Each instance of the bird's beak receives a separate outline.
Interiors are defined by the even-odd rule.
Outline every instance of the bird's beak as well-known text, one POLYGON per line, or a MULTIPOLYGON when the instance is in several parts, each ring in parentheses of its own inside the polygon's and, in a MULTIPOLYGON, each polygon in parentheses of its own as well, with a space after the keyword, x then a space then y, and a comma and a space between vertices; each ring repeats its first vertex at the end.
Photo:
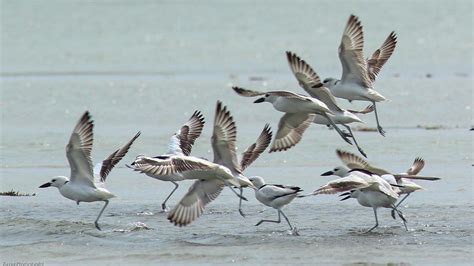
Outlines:
POLYGON ((40 186, 38 187, 40 188, 44 188, 49 187, 53 184, 50 182, 48 182, 40 186))
POLYGON ((261 103, 265 101, 265 98, 263 97, 261 98, 260 98, 254 101, 254 103, 261 103))
POLYGON ((351 195, 347 196, 341 199, 340 201, 343 201, 348 199, 352 197, 350 196, 351 195))
POLYGON ((330 171, 326 172, 320 175, 323 176, 330 176, 334 174, 334 172, 333 171, 330 171))
POLYGON ((346 192, 344 193, 343 193, 339 195, 340 197, 349 195, 352 193, 350 192, 346 192))

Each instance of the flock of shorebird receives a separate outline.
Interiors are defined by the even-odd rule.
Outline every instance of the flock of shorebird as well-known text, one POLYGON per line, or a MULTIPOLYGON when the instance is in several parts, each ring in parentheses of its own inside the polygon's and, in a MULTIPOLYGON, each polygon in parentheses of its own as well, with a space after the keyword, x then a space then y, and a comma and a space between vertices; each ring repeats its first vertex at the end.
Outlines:
MULTIPOLYGON (((281 209, 297 197, 341 193, 342 199, 356 198, 360 205, 373 208, 376 223, 368 232, 378 226, 377 208, 391 208, 394 220, 397 215, 403 220, 406 229, 406 220, 398 207, 411 193, 422 188, 411 180, 436 180, 440 178, 417 175, 425 165, 423 159, 417 157, 406 173, 397 174, 372 166, 364 159, 354 154, 340 150, 335 151, 344 164, 321 175, 335 175, 340 177, 317 189, 309 195, 302 195, 300 187, 266 184, 262 177, 247 177, 243 173, 270 145, 273 135, 267 123, 255 142, 246 149, 239 162, 236 152, 236 126, 228 108, 218 101, 216 108, 211 140, 214 157, 213 162, 190 154, 195 141, 201 135, 204 125, 204 118, 199 111, 195 111, 187 122, 172 136, 166 153, 154 157, 140 155, 127 167, 156 179, 173 183, 175 187, 161 205, 162 211, 168 211, 166 203, 179 186, 177 182, 184 180, 195 180, 179 203, 168 213, 168 219, 177 226, 185 226, 197 219, 203 212, 206 205, 218 197, 225 186, 239 197, 238 211, 245 216, 242 210, 243 188, 253 188, 258 201, 277 210, 279 220, 261 220, 257 226, 264 222, 280 223, 283 215, 294 235, 298 233, 281 209)), ((284 151, 294 146, 300 141, 305 130, 313 123, 332 126, 341 137, 350 144, 352 139, 362 155, 368 157, 358 144, 348 123, 363 121, 355 114, 364 114, 375 111, 378 133, 384 135, 377 113, 376 102, 385 101, 384 97, 372 88, 378 73, 394 51, 397 38, 393 31, 379 48, 366 60, 363 55, 363 33, 361 24, 356 16, 351 15, 344 30, 339 50, 339 56, 343 70, 341 80, 329 78, 322 82, 314 70, 303 60, 294 53, 286 52, 288 63, 299 84, 310 96, 284 91, 259 92, 236 87, 231 88, 238 94, 245 97, 259 97, 254 103, 270 102, 276 110, 285 113, 280 120, 277 133, 270 148, 270 152, 284 151), (361 111, 345 110, 337 105, 335 97, 351 100, 369 101, 373 104, 361 111), (348 131, 341 130, 337 124, 344 126, 348 131)), ((93 122, 87 110, 77 123, 66 147, 66 154, 71 170, 70 178, 59 175, 39 188, 56 187, 63 196, 78 203, 101 201, 105 203, 95 221, 96 228, 100 230, 98 221, 113 196, 104 186, 106 178, 113 167, 124 157, 135 140, 140 136, 140 131, 124 146, 93 167, 91 156, 93 137, 93 122)))

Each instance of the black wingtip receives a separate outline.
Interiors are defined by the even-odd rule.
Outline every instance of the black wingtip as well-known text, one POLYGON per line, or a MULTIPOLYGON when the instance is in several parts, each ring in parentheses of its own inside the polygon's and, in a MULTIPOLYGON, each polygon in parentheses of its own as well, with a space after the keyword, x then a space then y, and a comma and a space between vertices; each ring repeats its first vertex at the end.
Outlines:
POLYGON ((237 94, 241 94, 246 90, 242 88, 237 86, 233 86, 232 88, 237 94))

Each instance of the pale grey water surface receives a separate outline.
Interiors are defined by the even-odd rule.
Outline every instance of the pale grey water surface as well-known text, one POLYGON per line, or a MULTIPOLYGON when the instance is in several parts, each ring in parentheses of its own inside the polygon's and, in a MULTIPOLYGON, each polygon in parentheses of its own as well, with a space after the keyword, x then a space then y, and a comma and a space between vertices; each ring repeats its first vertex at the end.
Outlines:
MULTIPOLYGON (((34 197, 0 197, 0 257, 2 262, 43 262, 47 264, 356 264, 471 264, 473 259, 473 143, 472 135, 473 81, 473 8, 471 1, 222 1, 2 1, 1 6, 1 122, 0 191, 13 189, 38 195, 34 197), (346 20, 351 13, 358 15, 365 27, 366 55, 377 48, 393 29, 399 36, 397 49, 375 84, 379 91, 392 101, 378 104, 381 122, 388 134, 385 138, 373 132, 355 132, 373 164, 400 172, 405 171, 417 155, 428 162, 422 174, 443 177, 439 182, 419 182, 426 189, 411 195, 402 209, 408 220, 409 232, 405 231, 399 219, 393 221, 388 210, 379 211, 380 228, 369 234, 360 233, 374 224, 372 210, 358 205, 355 201, 339 202, 335 195, 296 199, 285 211, 302 236, 296 237, 289 234, 285 223, 254 226, 261 218, 275 218, 276 212, 258 204, 250 190, 245 192, 250 201, 243 204, 247 218, 239 217, 236 197, 227 190, 208 207, 204 215, 188 227, 178 228, 168 222, 165 214, 159 212, 161 202, 173 186, 132 172, 123 166, 139 154, 157 155, 165 151, 169 136, 197 109, 203 112, 207 122, 203 135, 196 144, 192 154, 212 158, 209 142, 215 104, 218 99, 228 106, 235 118, 238 129, 238 145, 241 151, 254 141, 266 121, 275 129, 281 115, 268 104, 252 105, 252 100, 237 96, 229 87, 236 85, 258 89, 290 89, 301 93, 287 65, 284 52, 289 49, 307 60, 322 77, 339 76, 341 72, 337 49, 346 20), (76 121, 85 110, 90 110, 96 123, 93 157, 97 163, 141 129, 142 134, 126 157, 108 178, 108 188, 116 194, 101 220, 103 231, 96 230, 92 224, 103 203, 77 204, 60 196, 56 189, 37 189, 54 175, 69 175, 64 149, 76 121)), ((247 175, 262 175, 268 182, 297 185, 310 192, 331 179, 319 175, 340 163, 333 150, 341 148, 357 153, 355 148, 342 142, 333 131, 314 125, 306 133, 301 143, 287 152, 270 154, 266 153, 247 171, 247 175)), ((191 182, 183 182, 169 203, 172 207, 186 191, 191 182)), ((338 101, 345 107, 362 108, 367 104, 338 101)), ((371 128, 376 124, 372 114, 362 117, 371 128)))

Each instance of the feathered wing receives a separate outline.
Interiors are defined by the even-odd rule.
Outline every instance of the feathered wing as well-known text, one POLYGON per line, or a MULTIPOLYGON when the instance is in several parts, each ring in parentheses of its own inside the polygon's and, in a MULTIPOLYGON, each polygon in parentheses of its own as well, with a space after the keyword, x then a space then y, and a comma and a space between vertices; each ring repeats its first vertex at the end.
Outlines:
POLYGON ((409 175, 417 175, 423 168, 425 164, 424 160, 422 158, 418 157, 416 157, 412 165, 407 171, 406 173, 409 175))
POLYGON ((169 145, 169 149, 168 153, 178 155, 190 155, 193 146, 195 141, 201 134, 205 123, 204 118, 200 111, 196 110, 190 118, 171 138, 169 145))
POLYGON ((422 176, 416 175, 398 174, 394 174, 393 176, 398 180, 402 178, 418 180, 436 181, 441 179, 442 178, 436 177, 422 176))
POLYGON ((367 59, 367 70, 371 81, 374 82, 381 69, 394 52, 397 42, 397 38, 396 33, 392 31, 386 39, 380 48, 375 51, 370 58, 367 59))
POLYGON ((237 131, 235 123, 232 116, 225 106, 222 105, 222 102, 218 101, 216 107, 215 117, 214 121, 213 134, 211 138, 212 145, 214 153, 214 162, 226 166, 234 172, 241 173, 240 167, 238 163, 236 152, 236 141, 237 131))
POLYGON ((288 149, 296 145, 302 138, 304 132, 310 125, 314 118, 315 114, 299 113, 287 113, 279 120, 278 130, 272 145, 270 152, 283 151, 288 149))
POLYGON ((350 169, 366 169, 369 165, 369 163, 365 160, 358 156, 352 153, 338 149, 337 148, 336 153, 340 160, 350 169))
POLYGON ((246 89, 239 87, 235 87, 235 86, 231 88, 235 91, 235 92, 241 96, 246 97, 252 97, 264 95, 268 94, 269 95, 279 96, 289 98, 303 100, 308 100, 312 99, 306 96, 288 91, 278 91, 260 92, 246 89))
POLYGON ((298 81, 300 85, 310 96, 315 98, 321 101, 328 106, 331 111, 342 111, 342 109, 338 107, 335 99, 328 88, 324 87, 321 82, 319 77, 309 64, 300 58, 295 54, 287 51, 286 53, 289 65, 293 73, 298 81))
POLYGON ((397 192, 389 187, 384 186, 382 183, 376 182, 374 182, 370 184, 371 185, 365 188, 362 188, 362 190, 366 190, 377 191, 382 193, 386 195, 395 199, 398 199, 399 196, 397 192))
POLYGON ((219 196, 224 186, 223 182, 219 180, 196 180, 186 194, 169 214, 168 216, 168 220, 178 226, 185 226, 189 224, 199 217, 203 213, 205 206, 219 196))
POLYGON ((185 125, 181 129, 179 134, 177 135, 180 141, 180 147, 184 155, 190 155, 192 147, 195 141, 201 134, 205 123, 204 118, 200 111, 195 111, 191 117, 185 125))
POLYGON ((353 169, 361 169, 369 171, 378 175, 390 174, 389 172, 383 169, 371 166, 367 161, 360 157, 352 153, 345 151, 343 151, 338 149, 337 148, 336 153, 339 158, 348 168, 353 169))
POLYGON ((272 132, 270 127, 267 123, 258 138, 256 142, 249 146, 246 151, 242 154, 242 158, 240 163, 240 167, 242 171, 245 169, 255 161, 265 150, 269 145, 271 141, 272 136, 272 132))
POLYGON ((132 164, 130 168, 141 173, 145 173, 155 175, 168 175, 186 172, 189 171, 201 171, 212 170, 213 166, 208 162, 202 159, 197 158, 188 156, 186 157, 180 157, 176 156, 165 158, 155 158, 143 156, 139 156, 132 164))
POLYGON ((110 155, 104 160, 102 161, 100 170, 99 174, 100 178, 100 182, 105 182, 106 178, 114 166, 124 157, 135 140, 140 136, 141 132, 138 132, 126 145, 119 149, 114 152, 110 155))
POLYGON ((70 180, 74 183, 78 182, 86 184, 92 187, 95 187, 94 182, 93 169, 91 157, 92 146, 93 144, 93 122, 88 111, 86 111, 79 120, 72 132, 69 142, 66 147, 66 154, 71 170, 70 180))
POLYGON ((333 180, 322 186, 316 190, 312 193, 313 195, 324 194, 333 194, 352 190, 365 188, 371 185, 365 179, 353 174, 351 175, 333 180))
POLYGON ((234 86, 232 88, 235 92, 241 96, 246 97, 253 97, 263 95, 266 93, 264 92, 260 92, 246 89, 239 87, 234 86))
POLYGON ((320 78, 317 74, 311 67, 309 64, 308 64, 294 53, 287 51, 286 54, 288 63, 300 86, 304 89, 313 97, 311 90, 313 88, 321 87, 322 85, 320 78))
POLYGON ((361 85, 366 88, 372 88, 372 83, 367 72, 367 67, 366 62, 363 56, 363 48, 364 42, 362 26, 357 16, 351 15, 345 27, 339 48, 339 56, 343 70, 342 79, 341 77, 342 82, 353 82, 361 85))

